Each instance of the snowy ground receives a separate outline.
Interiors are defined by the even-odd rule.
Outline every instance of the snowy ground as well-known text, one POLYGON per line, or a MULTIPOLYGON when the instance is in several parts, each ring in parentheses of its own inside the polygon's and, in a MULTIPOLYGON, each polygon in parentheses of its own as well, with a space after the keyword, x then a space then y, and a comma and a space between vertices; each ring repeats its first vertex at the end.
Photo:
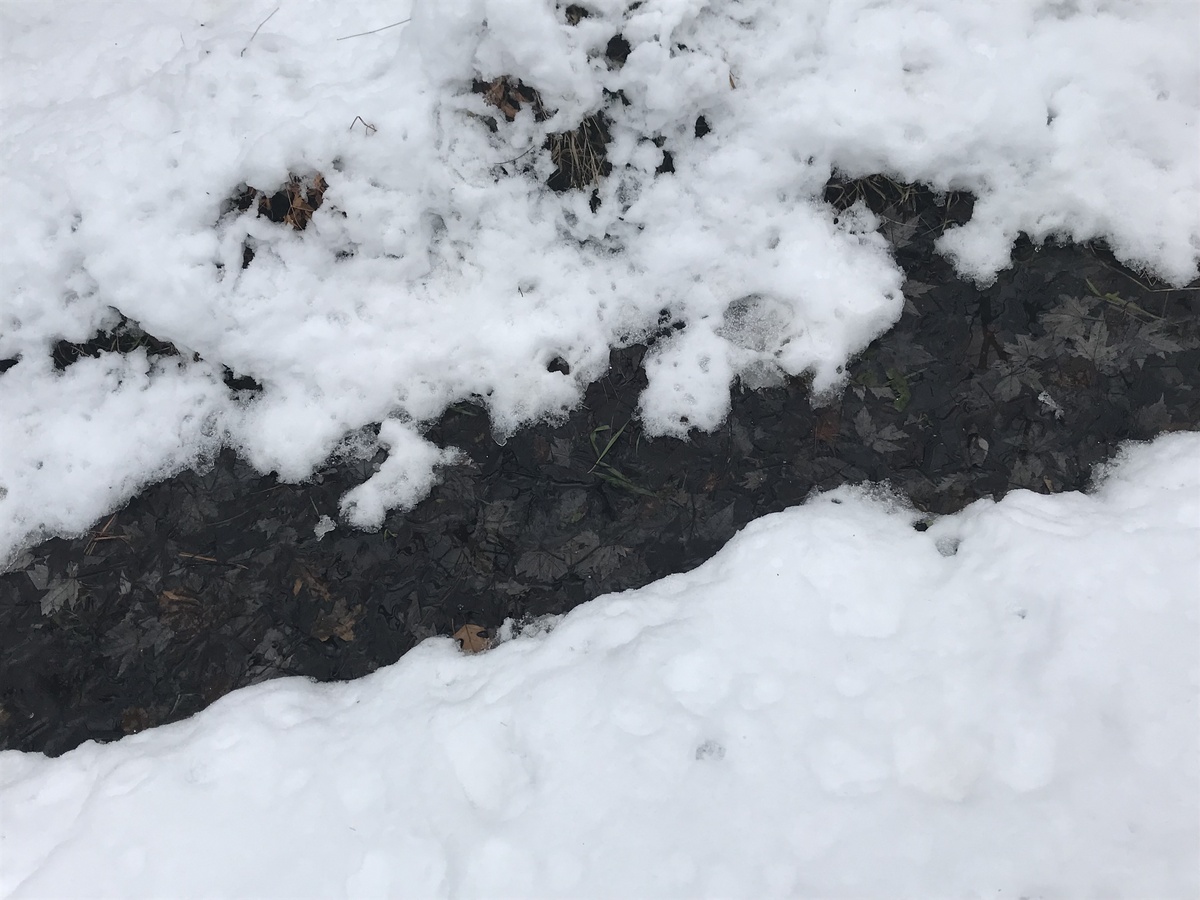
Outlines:
POLYGON ((1194 897, 1200 888, 1198 577, 1200 570, 1200 437, 1181 434, 1136 447, 1094 495, 1013 493, 997 504, 985 500, 918 533, 915 514, 881 496, 845 488, 752 524, 704 567, 636 591, 597 600, 478 656, 463 656, 449 638, 429 640, 392 667, 356 682, 321 686, 293 678, 237 691, 190 720, 101 746, 90 743, 56 760, 13 753, 1 755, 0 895, 16 897, 645 897, 1194 897))
MULTIPOLYGON (((499 435, 575 404, 613 345, 640 339, 667 309, 688 327, 652 354, 640 413, 648 433, 680 434, 721 421, 732 379, 809 372, 818 391, 838 388, 841 365, 900 315, 902 277, 866 210, 838 216, 819 199, 830 172, 887 174, 978 195, 972 220, 941 241, 960 273, 984 281, 1005 265, 1016 234, 1106 240, 1120 259, 1178 285, 1195 278, 1200 247, 1200 73, 1197 2, 730 2, 593 0, 577 25, 542 0, 326 3, 313 0, 60 2, 0 2, 0 239, 0 565, 46 535, 78 533, 151 481, 232 445, 263 470, 302 480, 332 452, 392 451, 387 464, 342 504, 349 523, 376 526, 386 508, 417 502, 454 451, 429 444, 419 429, 457 399, 481 398, 499 435), (543 139, 602 109, 610 117, 612 174, 588 191, 549 192, 543 139), (319 171, 329 183, 324 203, 302 233, 230 207, 242 185, 269 190, 319 171), (182 351, 177 358, 110 352, 57 371, 50 356, 57 340, 85 341, 121 314, 182 351), (552 117, 503 119, 470 86, 506 74, 538 89, 552 117), (254 397, 227 388, 224 369, 264 385, 254 397), (632 48, 618 68, 602 52, 618 31, 632 48), (675 172, 656 175, 667 150, 675 172)), ((1193 896, 1200 890, 1197 761, 1200 440, 1177 435, 1135 450, 1095 496, 1016 494, 914 531, 912 514, 881 498, 845 490, 754 524, 704 569, 580 608, 555 626, 470 658, 435 640, 371 679, 333 687, 283 681, 236 693, 193 720, 59 758, 0 754, 0 893, 6 896, 465 896, 634 895, 1193 896)))
POLYGON ((0 359, 20 360, 0 376, 0 562, 47 534, 79 532, 149 482, 230 444, 261 468, 300 480, 342 444, 367 453, 358 429, 382 421, 391 463, 343 504, 352 523, 377 526, 384 508, 418 500, 453 450, 428 444, 418 430, 453 401, 477 396, 488 406, 497 435, 573 404, 606 364, 608 346, 645 336, 665 309, 689 327, 651 356, 641 412, 647 434, 715 427, 726 411, 731 378, 811 371, 817 390, 835 388, 844 361, 899 317, 902 278, 868 212, 839 216, 819 198, 831 171, 886 174, 979 195, 972 220, 941 240, 962 274, 985 280, 1005 264, 1017 233, 1108 239, 1119 258, 1180 284, 1196 276, 1200 239, 1198 7, 1195 2, 904 3, 650 0, 635 7, 597 0, 575 27, 547 0, 332 4, 312 1, 10 2, 1 4, 3 115, 0 119, 0 226, 8 252, 0 278, 0 359), (602 109, 610 117, 612 174, 600 182, 595 213, 587 191, 550 192, 542 185, 554 167, 541 141, 602 109), (329 181, 325 202, 303 233, 229 207, 242 184, 269 191, 318 171, 329 181), (183 354, 151 362, 141 351, 82 360, 59 373, 49 358, 55 340, 87 340, 121 313, 183 354), (528 107, 492 134, 481 118, 498 113, 470 85, 504 74, 537 88, 552 118, 538 123, 528 107), (224 386, 223 366, 266 387, 252 400, 224 386), (622 68, 613 68, 602 53, 618 30, 632 47, 622 68), (375 34, 336 40, 407 17, 412 22, 375 34), (674 174, 655 175, 665 149, 673 154, 674 174), (546 368, 556 356, 570 365, 569 377, 546 368), (712 131, 695 138, 699 115, 712 131))

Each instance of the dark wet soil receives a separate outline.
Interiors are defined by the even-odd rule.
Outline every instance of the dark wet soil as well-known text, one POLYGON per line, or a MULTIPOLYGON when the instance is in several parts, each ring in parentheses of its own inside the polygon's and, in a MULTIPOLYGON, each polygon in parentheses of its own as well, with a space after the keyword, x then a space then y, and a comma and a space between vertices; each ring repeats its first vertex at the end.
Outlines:
POLYGON ((225 452, 206 473, 186 473, 150 488, 80 539, 46 541, 0 578, 0 747, 60 754, 89 739, 107 740, 191 715, 237 687, 287 675, 349 680, 393 662, 417 642, 469 623, 495 629, 505 619, 560 613, 605 592, 635 587, 704 562, 748 520, 802 502, 811 492, 862 481, 887 481, 932 516, 1020 487, 1046 493, 1086 488, 1093 464, 1111 457, 1121 442, 1200 426, 1200 290, 1169 290, 1118 265, 1101 247, 1018 245, 1014 265, 986 290, 961 282, 932 250, 932 242, 970 198, 943 198, 878 179, 831 187, 831 200, 863 198, 886 216, 885 230, 909 276, 905 317, 850 366, 850 385, 833 405, 814 409, 803 378, 756 391, 735 390, 732 413, 721 430, 684 441, 643 437, 635 416, 645 345, 614 351, 608 375, 589 389, 585 403, 564 425, 531 427, 498 446, 480 408, 452 408, 429 432, 434 441, 463 448, 471 464, 452 468, 427 500, 374 535, 338 529, 318 539, 314 529, 346 490, 372 474, 373 461, 332 464, 304 485, 280 484, 225 452))

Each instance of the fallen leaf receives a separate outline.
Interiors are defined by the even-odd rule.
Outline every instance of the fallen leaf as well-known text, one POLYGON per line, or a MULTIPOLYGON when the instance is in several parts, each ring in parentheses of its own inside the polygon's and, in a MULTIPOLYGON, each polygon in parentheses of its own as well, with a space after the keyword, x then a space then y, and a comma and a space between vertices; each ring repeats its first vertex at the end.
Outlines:
POLYGON ((585 531, 575 536, 565 543, 560 549, 568 566, 573 566, 590 555, 600 544, 599 536, 593 531, 585 531))
POLYGON ((1106 374, 1112 374, 1115 369, 1113 365, 1116 361, 1118 355, 1116 349, 1109 344, 1109 329, 1103 320, 1094 323, 1086 336, 1079 335, 1071 337, 1069 341, 1072 346, 1070 352, 1074 355, 1088 360, 1094 364, 1099 371, 1106 374))
POLYGON ((355 625, 364 613, 364 607, 360 604, 355 604, 352 608, 343 598, 337 598, 331 611, 319 611, 309 633, 324 643, 334 637, 346 642, 355 641, 355 625))
POLYGON ((47 565, 38 563, 27 570, 26 574, 36 589, 43 592, 47 587, 49 583, 49 571, 47 565))
POLYGON ((540 550, 532 550, 522 554, 517 560, 516 569, 516 574, 534 581, 545 583, 552 582, 561 577, 569 570, 566 562, 548 551, 540 550))
POLYGON ((919 218, 915 217, 906 221, 890 218, 885 218, 884 222, 880 228, 880 232, 888 243, 898 249, 904 248, 910 244, 919 224, 919 218))
POLYGON ((350 605, 342 596, 336 596, 312 570, 303 564, 296 566, 297 575, 293 583, 293 594, 298 595, 307 588, 307 598, 321 606, 316 611, 314 621, 309 630, 310 635, 325 643, 334 637, 347 642, 355 641, 355 626, 365 613, 363 604, 350 605))
POLYGON ((1060 295, 1059 305, 1049 312, 1042 315, 1040 320, 1048 335, 1060 342, 1068 339, 1082 338, 1089 326, 1094 320, 1092 310, 1099 301, 1096 297, 1087 297, 1083 298, 1060 295))
POLYGON ((472 624, 465 624, 454 633, 453 638, 458 642, 461 649, 464 653, 471 654, 479 653, 488 650, 491 646, 491 638, 486 628, 472 624))
POLYGON ((1142 359, 1149 355, 1164 356, 1184 349, 1183 344, 1166 334, 1162 333, 1162 329, 1166 326, 1162 321, 1140 324, 1136 334, 1129 340, 1128 355, 1135 360, 1142 359))
POLYGON ((840 414, 838 410, 832 408, 828 408, 821 411, 818 415, 817 422, 814 429, 814 435, 817 440, 830 444, 836 442, 840 431, 840 414))
POLYGON ((932 285, 910 279, 906 279, 902 287, 904 295, 911 298, 918 298, 932 289, 932 285))
POLYGON ((607 577, 621 565, 623 560, 630 553, 629 548, 617 545, 600 546, 577 566, 576 570, 582 574, 594 574, 600 577, 607 577))
POLYGON ((74 605, 79 595, 80 585, 76 579, 71 577, 51 585, 41 599, 41 615, 48 615, 58 612, 66 604, 74 605))

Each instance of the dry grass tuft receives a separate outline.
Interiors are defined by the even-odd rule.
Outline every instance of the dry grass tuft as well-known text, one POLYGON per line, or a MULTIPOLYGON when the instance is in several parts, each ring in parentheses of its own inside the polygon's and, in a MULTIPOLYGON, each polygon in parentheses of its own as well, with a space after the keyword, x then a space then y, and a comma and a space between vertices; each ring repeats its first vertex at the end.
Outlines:
MULTIPOLYGON (((547 186, 556 191, 596 189, 602 179, 611 172, 611 164, 607 158, 607 145, 611 140, 608 121, 601 111, 584 118, 574 129, 548 135, 543 146, 550 153, 555 169, 547 181, 547 186)), ((538 122, 544 121, 551 115, 537 90, 510 76, 500 76, 488 81, 476 78, 471 89, 483 97, 486 103, 502 113, 506 121, 513 122, 521 109, 530 109, 538 122)), ((499 126, 498 119, 471 114, 482 119, 491 131, 496 132, 499 126)), ((497 167, 503 172, 507 162, 497 167)), ((598 204, 598 196, 594 196, 593 203, 598 204)))
POLYGON ((557 191, 598 187, 601 179, 611 171, 611 164, 607 158, 607 145, 611 139, 603 113, 597 113, 584 119, 575 129, 550 135, 547 140, 547 146, 556 169, 548 181, 548 186, 557 191))
POLYGON ((825 200, 840 211, 848 209, 856 203, 860 202, 874 210, 880 210, 889 206, 894 206, 902 209, 914 205, 918 194, 918 188, 915 184, 898 182, 882 173, 850 180, 834 178, 826 187, 825 200))

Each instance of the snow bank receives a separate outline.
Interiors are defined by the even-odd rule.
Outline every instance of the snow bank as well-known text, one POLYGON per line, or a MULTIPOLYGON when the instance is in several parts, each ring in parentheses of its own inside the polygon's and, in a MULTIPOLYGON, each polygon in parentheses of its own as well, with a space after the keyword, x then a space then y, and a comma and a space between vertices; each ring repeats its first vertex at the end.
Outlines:
MULTIPOLYGON (((1195 2, 909 3, 650 0, 637 5, 595 0, 576 26, 549 0, 416 2, 408 24, 370 35, 337 40, 405 18, 409 4, 384 0, 345 5, 310 0, 63 2, 3 5, 0 32, 0 228, 7 253, 0 279, 0 359, 20 359, 0 377, 4 453, 0 460, 0 561, 40 533, 79 531, 142 483, 205 453, 214 438, 189 426, 202 401, 218 442, 237 447, 255 466, 301 480, 350 432, 390 417, 419 427, 457 399, 481 398, 501 438, 528 420, 561 414, 605 368, 609 346, 645 337, 665 312, 688 328, 654 349, 641 413, 648 433, 680 435, 721 422, 733 377, 810 372, 817 391, 836 388, 843 363, 899 316, 901 275, 867 213, 838 216, 819 199, 830 172, 879 173, 979 194, 974 218, 941 244, 964 275, 985 281, 1004 265, 1016 234, 1107 239, 1121 258, 1179 284, 1195 276, 1200 245, 1195 2), (148 370, 140 402, 106 405, 109 431, 120 436, 143 414, 166 434, 128 460, 120 442, 43 451, 40 434, 67 429, 77 413, 57 401, 65 382, 44 364, 55 340, 87 340, 117 310, 181 350, 180 365, 148 370), (610 173, 591 191, 552 192, 543 185, 554 167, 542 141, 598 111, 608 116, 610 173), (242 184, 268 191, 318 171, 329 181, 324 203, 302 233, 230 206, 242 184), (470 86, 506 74, 540 90, 549 120, 522 109, 510 124, 470 86), (61 473, 90 464, 93 478, 69 510, 56 501, 61 473), (255 399, 218 394, 224 366, 265 386, 255 399), (751 306, 766 311, 754 333, 728 324, 751 306), (630 44, 623 66, 603 54, 618 31, 630 44), (669 151, 675 172, 655 174, 669 151), (571 374, 546 369, 559 356, 571 374)), ((439 452, 405 447, 408 483, 430 484, 439 452)), ((123 362, 107 361, 69 376, 94 394, 123 362)), ((378 503, 408 503, 417 493, 366 490, 378 503)))
POLYGON ((5 429, 0 442, 0 472, 25 473, 0 486, 0 548, 10 548, 58 533, 70 533, 118 506, 143 486, 192 465, 202 465, 220 447, 217 426, 225 397, 224 386, 173 363, 151 363, 142 351, 125 355, 105 354, 99 359, 83 359, 63 372, 55 372, 48 356, 14 368, 0 380, 0 421, 5 429))
POLYGON ((624 594, 601 598, 478 656, 462 656, 448 638, 429 640, 388 669, 352 683, 320 686, 294 678, 240 690, 190 720, 102 746, 87 744, 59 758, 0 753, 0 895, 121 897, 828 896, 1195 896, 1200 889, 1197 700, 1200 695, 1200 436, 1178 435, 1133 448, 1092 496, 1015 493, 914 530, 916 515, 877 492, 843 489, 751 524, 703 568, 624 594))

